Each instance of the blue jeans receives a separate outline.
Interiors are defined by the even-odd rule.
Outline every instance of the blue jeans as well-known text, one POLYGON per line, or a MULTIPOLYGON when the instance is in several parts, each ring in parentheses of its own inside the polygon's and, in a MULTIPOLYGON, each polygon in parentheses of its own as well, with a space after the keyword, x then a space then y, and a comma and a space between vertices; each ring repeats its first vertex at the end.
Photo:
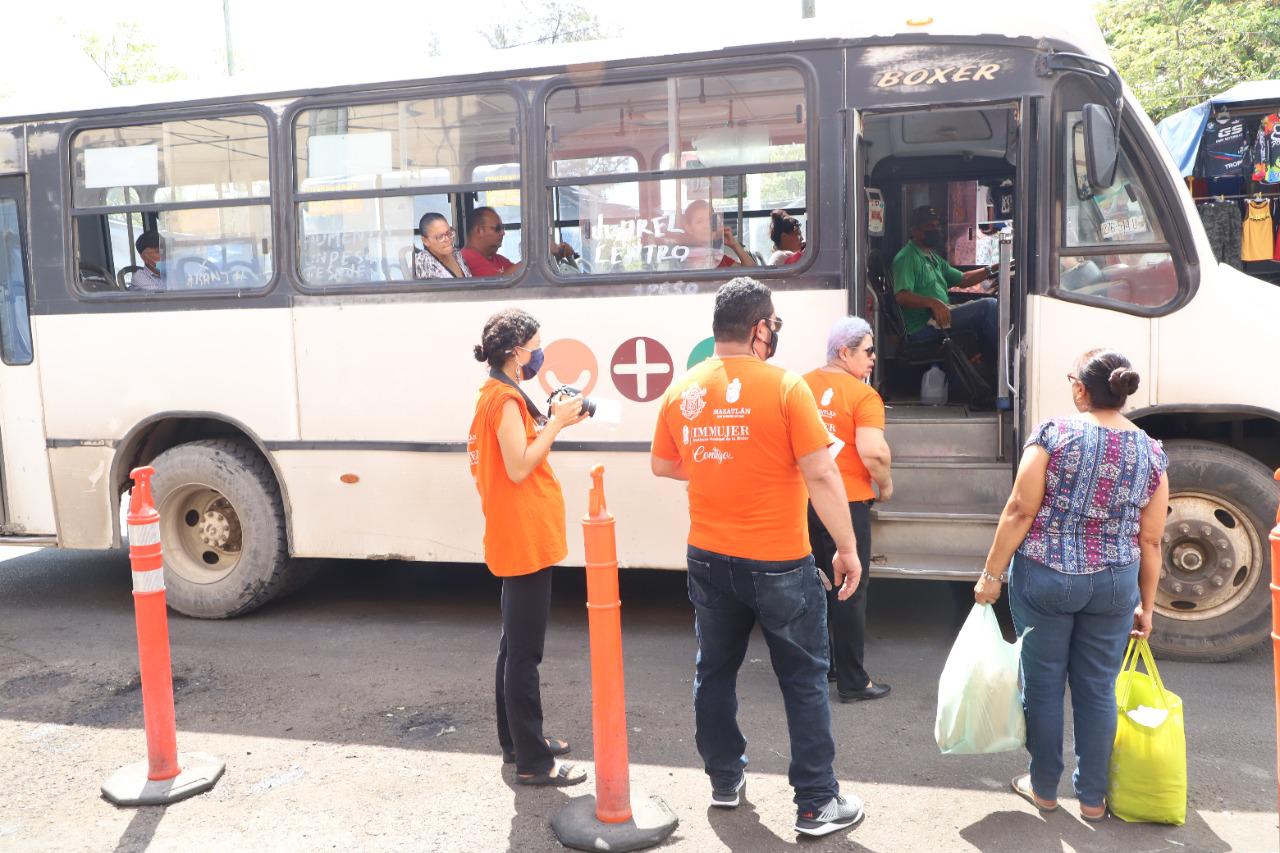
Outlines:
MULTIPOLYGON (((951 332, 975 331, 980 336, 985 350, 992 358, 998 351, 999 323, 997 299, 992 298, 979 298, 962 304, 951 306, 951 332)), ((913 343, 939 341, 942 337, 942 331, 934 326, 927 325, 907 335, 907 340, 913 343)))
POLYGON ((797 561, 760 561, 724 556, 690 546, 688 550, 688 593, 695 610, 698 647, 694 684, 695 741, 714 788, 732 788, 747 764, 746 741, 737 723, 736 682, 754 623, 759 622, 769 649, 773 668, 783 696, 791 745, 789 780, 795 791, 794 801, 800 811, 818 810, 840 792, 833 770, 834 752, 827 678, 829 663, 825 594, 812 555, 797 561))
POLYGON ((1059 572, 1017 553, 1010 569, 1009 598, 1016 631, 1024 637, 1021 653, 1031 784, 1038 798, 1056 801, 1059 780, 1063 769, 1064 686, 1070 683, 1077 768, 1071 778, 1080 803, 1095 808, 1104 802, 1117 720, 1115 685, 1139 600, 1138 562, 1086 574, 1068 574, 1059 572))

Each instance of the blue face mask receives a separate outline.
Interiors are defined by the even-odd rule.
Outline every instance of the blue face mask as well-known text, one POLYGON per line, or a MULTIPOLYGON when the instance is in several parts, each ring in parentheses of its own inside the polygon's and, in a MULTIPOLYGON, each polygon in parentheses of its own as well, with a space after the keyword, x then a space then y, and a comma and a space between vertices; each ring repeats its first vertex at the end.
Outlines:
POLYGON ((521 366, 522 378, 527 381, 536 377, 544 361, 544 353, 541 347, 530 351, 530 361, 521 366))
POLYGON ((156 274, 163 278, 165 275, 166 266, 164 261, 163 260, 155 262, 155 266, 156 274))

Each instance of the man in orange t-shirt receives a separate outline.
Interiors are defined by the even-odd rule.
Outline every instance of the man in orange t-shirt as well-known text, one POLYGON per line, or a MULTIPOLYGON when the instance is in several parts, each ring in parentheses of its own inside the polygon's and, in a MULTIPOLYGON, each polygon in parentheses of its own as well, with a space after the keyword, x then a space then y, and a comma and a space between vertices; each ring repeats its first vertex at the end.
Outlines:
MULTIPOLYGON (((874 478, 882 501, 891 498, 893 486, 890 471, 891 455, 884 438, 885 408, 879 394, 867 383, 875 363, 875 348, 869 324, 859 317, 844 317, 836 321, 828 335, 827 364, 803 376, 817 400, 821 416, 835 440, 831 448, 844 483, 849 503, 848 508, 857 540, 859 561, 866 567, 871 555, 870 511, 877 493, 871 487, 874 478)), ((865 571, 852 596, 842 601, 829 593, 827 604, 831 636, 833 673, 839 698, 843 702, 880 698, 891 692, 887 684, 872 682, 863 665, 869 573, 865 571)), ((818 567, 825 567, 835 549, 835 542, 811 506, 809 513, 809 533, 818 567)))
POLYGON ((739 277, 723 285, 717 293, 713 318, 714 354, 673 383, 662 400, 650 459, 655 475, 689 482, 690 528, 687 553, 689 596, 695 610, 698 647, 694 685, 695 739, 712 785, 712 806, 736 808, 745 778, 745 740, 736 721, 736 680, 755 622, 762 627, 786 708, 792 755, 789 772, 797 807, 796 832, 822 836, 855 824, 862 818, 862 803, 856 796, 841 797, 832 766, 835 751, 826 678, 829 663, 824 586, 831 587, 811 556, 805 517, 805 490, 838 543, 832 574, 843 598, 852 594, 861 573, 843 483, 827 447, 831 441, 809 389, 799 376, 766 363, 776 350, 781 322, 774 310, 770 289, 751 278, 739 277))

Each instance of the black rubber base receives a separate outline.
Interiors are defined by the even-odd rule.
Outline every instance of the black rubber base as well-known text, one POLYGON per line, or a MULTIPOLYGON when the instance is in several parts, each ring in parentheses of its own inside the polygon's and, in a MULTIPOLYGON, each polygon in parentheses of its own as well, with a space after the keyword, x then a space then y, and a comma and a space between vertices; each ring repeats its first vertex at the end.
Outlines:
POLYGON ((573 799, 551 819, 552 828, 561 844, 572 849, 618 853, 644 849, 658 845, 671 835, 678 823, 678 818, 660 798, 639 795, 632 793, 632 819, 625 823, 605 823, 596 818, 596 801, 594 796, 588 795, 573 799))

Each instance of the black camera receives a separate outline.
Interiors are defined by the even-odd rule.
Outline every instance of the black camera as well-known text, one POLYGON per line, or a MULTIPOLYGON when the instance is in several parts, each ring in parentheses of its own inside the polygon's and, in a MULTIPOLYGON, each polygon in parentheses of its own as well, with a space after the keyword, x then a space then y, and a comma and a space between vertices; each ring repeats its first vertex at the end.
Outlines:
MULTIPOLYGON (((570 397, 582 393, 577 389, 568 385, 561 385, 552 392, 548 398, 548 405, 562 397, 570 397)), ((596 403, 584 396, 581 400, 582 410, 589 416, 593 417, 596 413, 597 407, 596 403)))

